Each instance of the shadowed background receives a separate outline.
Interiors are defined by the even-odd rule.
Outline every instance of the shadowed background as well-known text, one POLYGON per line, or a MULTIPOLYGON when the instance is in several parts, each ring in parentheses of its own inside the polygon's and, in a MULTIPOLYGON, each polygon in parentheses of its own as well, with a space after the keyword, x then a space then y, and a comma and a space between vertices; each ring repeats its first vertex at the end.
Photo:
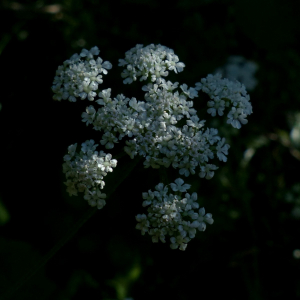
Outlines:
MULTIPOLYGON (((117 66, 126 51, 138 44, 161 44, 173 49, 186 66, 182 73, 167 78, 192 86, 202 78, 224 64, 230 55, 241 55, 259 65, 255 76, 259 83, 250 95, 254 113, 248 117, 249 123, 237 131, 224 126, 219 134, 227 137, 230 147, 227 164, 222 163, 211 181, 194 176, 187 179, 199 196, 199 203, 212 213, 215 223, 189 243, 186 251, 171 250, 168 244, 153 244, 149 235, 143 236, 135 228, 135 215, 143 212, 141 193, 153 188, 160 181, 156 170, 143 169, 141 161, 128 178, 122 182, 107 201, 107 205, 87 221, 64 246, 19 289, 10 295, 10 299, 122 299, 129 296, 135 299, 193 299, 224 296, 233 299, 300 299, 299 250, 300 200, 299 172, 300 160, 300 104, 299 81, 300 76, 299 17, 300 1, 259 0, 177 0, 171 5, 154 0, 128 0, 118 1, 66 0, 62 1, 2 1, 0 8, 0 47, 1 85, 0 137, 1 141, 0 230, 0 298, 47 254, 89 209, 82 197, 69 197, 65 190, 62 164, 68 145, 83 142, 88 139, 100 140, 100 134, 81 123, 81 114, 90 103, 86 101, 73 103, 53 101, 51 87, 57 67, 73 54, 98 45, 101 59, 110 61, 113 66, 99 89, 112 88, 112 95, 123 94, 143 101, 142 83, 136 82, 131 85, 123 85, 120 75, 122 68, 117 66)), ((210 118, 205 112, 207 97, 199 93, 200 97, 194 100, 195 106, 203 109, 199 118, 210 118)), ((123 157, 117 164, 126 171, 128 159, 123 157)), ((180 176, 170 171, 171 180, 180 176)))

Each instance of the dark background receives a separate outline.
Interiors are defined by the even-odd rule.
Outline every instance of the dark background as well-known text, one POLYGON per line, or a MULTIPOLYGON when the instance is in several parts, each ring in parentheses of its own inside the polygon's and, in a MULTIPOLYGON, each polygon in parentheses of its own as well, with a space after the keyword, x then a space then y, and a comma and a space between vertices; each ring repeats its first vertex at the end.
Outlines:
MULTIPOLYGON (((154 0, 127 0, 119 1, 64 0, 55 2, 47 1, 0 2, 0 68, 1 72, 0 151, 1 184, 0 191, 0 299, 70 299, 121 299, 131 296, 134 300, 147 299, 191 299, 229 297, 233 299, 300 299, 300 261, 293 250, 300 248, 299 236, 300 232, 299 143, 290 137, 290 132, 300 127, 296 117, 300 109, 300 91, 299 1, 261 0, 177 0, 170 3, 154 0), (109 198, 105 208, 97 212, 71 236, 69 232, 86 212, 92 211, 82 197, 69 197, 65 190, 61 164, 68 145, 91 139, 100 140, 99 133, 81 123, 81 113, 89 103, 85 101, 74 103, 53 101, 51 87, 56 68, 73 54, 97 45, 101 51, 100 57, 111 62, 113 66, 100 88, 111 88, 114 96, 120 93, 142 100, 141 84, 123 85, 117 60, 138 43, 146 45, 151 43, 164 45, 174 50, 186 67, 182 73, 170 76, 171 80, 192 85, 224 64, 230 55, 240 55, 260 65, 256 75, 258 86, 250 93, 254 114, 248 117, 249 123, 238 131, 223 126, 220 133, 227 138, 231 146, 227 164, 221 164, 214 178, 209 181, 196 176, 188 179, 199 196, 199 203, 212 213, 215 223, 189 243, 186 251, 171 250, 168 244, 153 244, 149 235, 143 236, 135 228, 135 214, 143 213, 141 193, 153 188, 159 181, 156 170, 143 169, 141 161, 109 198), (60 248, 61 239, 66 236, 71 238, 60 248), (57 244, 57 251, 49 252, 57 244), (252 152, 252 158, 244 154, 252 152)), ((127 170, 131 162, 125 157, 118 162, 119 170, 127 170)), ((207 99, 202 94, 194 105, 205 108, 207 99)), ((114 177, 108 178, 108 188, 113 187, 114 177)), ((178 175, 170 174, 174 180, 178 175)))

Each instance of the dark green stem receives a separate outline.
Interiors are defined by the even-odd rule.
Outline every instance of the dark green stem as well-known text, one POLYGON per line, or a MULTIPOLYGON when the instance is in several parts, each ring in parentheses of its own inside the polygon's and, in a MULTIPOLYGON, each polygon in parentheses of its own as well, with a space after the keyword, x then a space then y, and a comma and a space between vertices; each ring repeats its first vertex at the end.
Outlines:
MULTIPOLYGON (((83 216, 56 244, 49 252, 45 255, 17 282, 7 289, 6 293, 0 297, 1 300, 8 299, 22 286, 41 268, 68 242, 87 221, 98 211, 97 208, 89 208, 83 216)), ((106 199, 110 197, 121 183, 128 177, 134 168, 138 163, 141 159, 141 157, 138 157, 133 160, 131 160, 118 168, 118 166, 114 172, 119 172, 119 175, 114 177, 114 179, 109 181, 109 178, 105 187, 108 190, 106 199)))

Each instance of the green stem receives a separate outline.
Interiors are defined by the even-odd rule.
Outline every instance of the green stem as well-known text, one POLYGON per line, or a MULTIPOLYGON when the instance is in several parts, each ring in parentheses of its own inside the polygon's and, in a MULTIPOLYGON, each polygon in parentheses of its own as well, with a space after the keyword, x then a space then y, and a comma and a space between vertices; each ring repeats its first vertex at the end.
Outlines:
MULTIPOLYGON (((1 300, 8 299, 22 286, 41 268, 68 242, 87 221, 98 211, 96 208, 89 208, 88 210, 76 224, 57 242, 55 246, 34 265, 21 279, 8 288, 5 294, 0 297, 1 300)), ((115 176, 113 180, 107 182, 105 188, 108 188, 107 199, 112 195, 117 188, 130 174, 141 159, 141 157, 137 157, 137 158, 126 163, 118 169, 118 167, 115 172, 118 170, 119 176, 115 176)))

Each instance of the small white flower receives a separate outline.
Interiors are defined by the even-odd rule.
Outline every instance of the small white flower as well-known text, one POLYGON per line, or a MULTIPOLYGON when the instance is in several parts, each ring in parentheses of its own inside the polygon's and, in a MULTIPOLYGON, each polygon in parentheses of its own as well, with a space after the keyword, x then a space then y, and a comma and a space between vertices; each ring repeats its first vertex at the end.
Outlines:
POLYGON ((100 92, 99 92, 98 96, 103 99, 100 99, 96 101, 98 104, 105 105, 112 102, 112 99, 110 98, 111 94, 111 88, 108 89, 104 90, 103 90, 100 92))
POLYGON ((88 140, 81 144, 82 148, 81 146, 81 150, 83 153, 87 153, 89 151, 94 151, 98 145, 97 143, 96 145, 94 140, 88 140))
POLYGON ((195 192, 191 195, 187 193, 185 195, 186 200, 187 198, 187 202, 185 210, 188 210, 195 209, 199 208, 199 204, 195 201, 197 201, 197 192, 196 194, 195 192))
POLYGON ((194 99, 196 97, 198 97, 198 93, 196 89, 192 88, 187 89, 189 88, 188 87, 186 84, 184 84, 179 87, 182 89, 183 93, 187 95, 189 98, 194 99))
POLYGON ((214 171, 218 169, 218 167, 212 164, 206 164, 205 166, 201 166, 201 172, 199 174, 200 177, 203 178, 205 177, 207 179, 211 179, 214 175, 214 171))
POLYGON ((137 153, 137 146, 136 141, 134 138, 133 140, 127 141, 125 142, 127 146, 124 147, 124 151, 129 155, 131 159, 133 159, 137 153))
POLYGON ((226 162, 227 160, 226 154, 227 156, 228 154, 228 149, 231 147, 227 144, 225 144, 225 138, 222 139, 222 140, 218 142, 218 144, 216 148, 217 152, 217 155, 220 161, 226 162))
POLYGON ((101 145, 105 145, 105 148, 108 149, 112 149, 114 147, 114 143, 118 143, 118 139, 115 136, 115 135, 110 132, 105 132, 103 135, 101 140, 100 141, 101 145))
POLYGON ((77 146, 77 143, 74 144, 69 146, 68 148, 68 152, 71 158, 72 157, 75 155, 75 154, 77 146))
POLYGON ((188 184, 184 184, 184 181, 180 178, 179 178, 175 180, 175 183, 172 183, 170 184, 173 191, 176 191, 185 192, 192 186, 188 184))
POLYGON ((168 187, 163 184, 164 183, 160 183, 156 186, 155 187, 156 191, 154 191, 154 195, 160 200, 161 200, 166 196, 168 191, 168 187))
POLYGON ((171 240, 170 238, 171 243, 170 248, 173 249, 177 249, 179 247, 180 250, 184 251, 186 249, 187 245, 187 243, 191 240, 187 237, 183 237, 180 235, 175 238, 176 237, 171 237, 171 240))
POLYGON ((217 97, 213 97, 214 101, 208 101, 207 105, 210 107, 207 111, 210 114, 214 117, 215 115, 216 117, 216 112, 218 112, 218 115, 221 116, 224 114, 225 105, 225 101, 220 99, 218 96, 217 97))
POLYGON ((167 60, 164 62, 167 64, 168 68, 168 70, 174 70, 175 73, 183 71, 183 69, 185 66, 185 64, 181 62, 179 62, 179 60, 178 56, 174 55, 173 55, 170 53, 168 53, 167 56, 167 60))
POLYGON ((239 129, 241 128, 241 124, 247 124, 248 122, 248 120, 246 118, 247 115, 242 112, 244 111, 240 108, 232 107, 230 112, 229 112, 227 116, 228 118, 227 123, 232 125, 235 128, 239 129))
POLYGON ((199 210, 199 215, 197 219, 198 224, 199 222, 198 229, 200 231, 205 231, 206 227, 206 223, 210 224, 210 225, 214 223, 214 219, 213 221, 212 216, 210 213, 205 214, 205 211, 204 207, 200 209, 199 210))
POLYGON ((81 116, 82 118, 82 122, 86 122, 86 125, 92 124, 95 118, 96 112, 96 111, 92 105, 90 105, 90 106, 86 108, 86 112, 83 112, 81 116))
POLYGON ((141 234, 144 235, 148 230, 149 225, 149 221, 147 220, 147 216, 144 214, 139 214, 135 217, 137 221, 138 222, 140 222, 136 225, 136 229, 141 230, 141 234))
POLYGON ((106 194, 102 193, 101 193, 99 189, 98 189, 90 191, 86 190, 86 192, 84 196, 84 199, 88 202, 90 206, 95 207, 95 205, 98 209, 102 209, 105 206, 106 202, 104 199, 106 198, 106 194))

